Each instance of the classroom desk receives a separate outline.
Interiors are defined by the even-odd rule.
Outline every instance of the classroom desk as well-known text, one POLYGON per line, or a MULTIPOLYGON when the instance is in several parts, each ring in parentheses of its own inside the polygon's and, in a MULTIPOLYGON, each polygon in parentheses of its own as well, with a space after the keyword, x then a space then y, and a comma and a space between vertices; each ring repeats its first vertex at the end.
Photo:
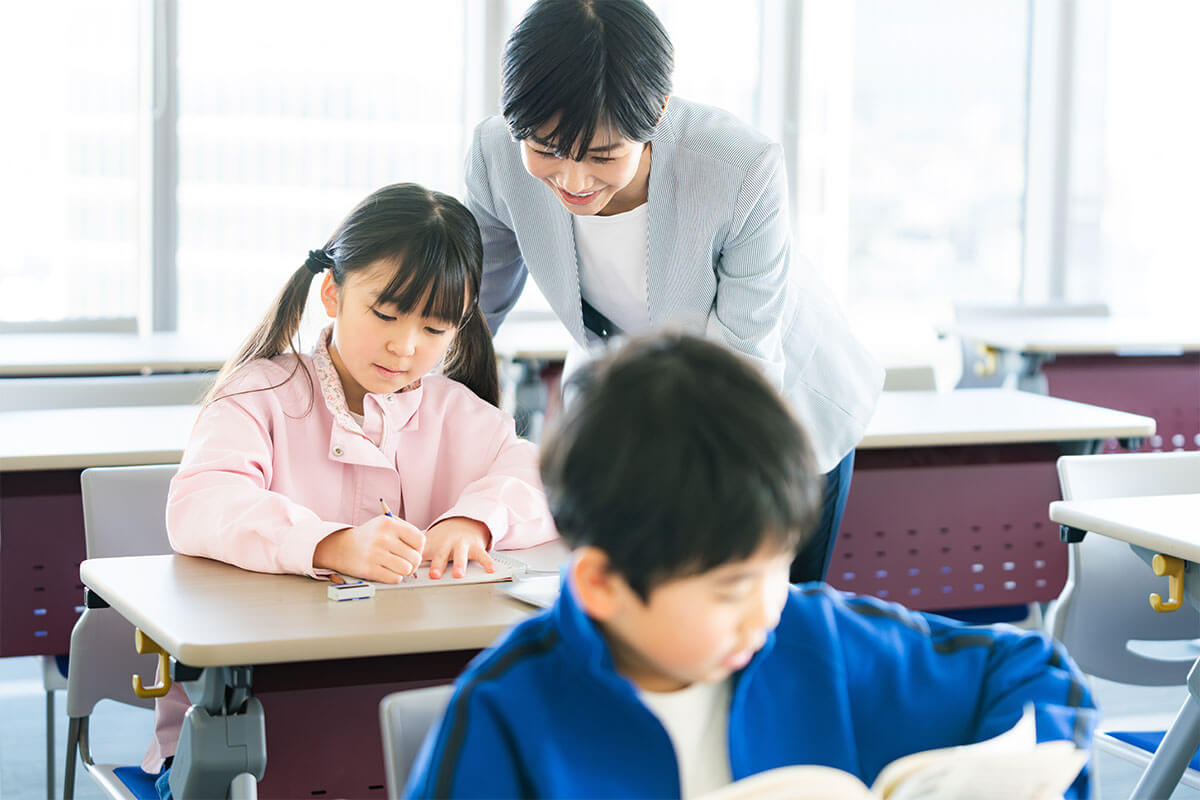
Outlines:
MULTIPOLYGON (((977 342, 1015 365, 1019 387, 1067 399, 1096 404, 1154 417, 1158 425, 1156 435, 1142 444, 1145 450, 1200 449, 1200 323, 1173 318, 1115 316, 1011 319, 963 323, 948 329, 964 340, 977 342)), ((1114 442, 1107 442, 1105 451, 1120 450, 1114 442)))
POLYGON ((85 560, 78 571, 85 585, 187 667, 200 668, 204 680, 222 682, 233 674, 222 667, 237 667, 262 705, 266 721, 267 771, 258 789, 261 797, 384 797, 384 774, 377 704, 387 693, 403 688, 451 681, 472 656, 535 609, 505 595, 498 584, 378 591, 373 599, 338 603, 326 599, 327 583, 300 576, 253 573, 217 561, 178 555, 85 560))
POLYGON ((226 335, 187 336, 176 333, 159 332, 146 334, 126 333, 49 333, 0 335, 0 377, 37 377, 171 373, 218 370, 236 349, 239 342, 226 335))
POLYGON ((1155 433, 1154 419, 1026 392, 1001 389, 971 389, 948 392, 885 392, 857 450, 851 488, 827 578, 837 588, 892 600, 920 610, 937 611, 1014 606, 1056 598, 1066 578, 1067 554, 1052 526, 1045 524, 1045 506, 1060 497, 1055 462, 1060 455, 1094 452, 1106 438, 1141 438, 1155 433))
POLYGON ((88 467, 178 463, 199 409, 195 406, 154 406, 83 409, 55 409, 0 412, 0 656, 51 655, 68 652, 71 629, 81 609, 82 590, 77 566, 85 554, 79 472, 88 467))
MULTIPOLYGON (((953 392, 886 392, 858 450, 855 474, 829 576, 837 587, 896 600, 927 610, 1002 605, 1055 597, 1065 575, 1065 553, 1043 529, 1045 504, 1059 497, 1053 462, 1063 451, 1084 452, 1106 437, 1144 437, 1155 432, 1152 419, 1004 389, 953 392), (1014 576, 993 579, 989 565, 1014 576), (969 572, 984 563, 985 574, 969 572)), ((0 412, 0 579, 0 656, 65 654, 82 595, 76 566, 85 554, 78 473, 85 467, 179 462, 198 409, 192 406, 0 412)))
MULTIPOLYGON (((1111 498, 1054 502, 1049 507, 1049 518, 1062 526, 1105 536, 1129 543, 1136 554, 1149 563, 1157 552, 1182 559, 1186 562, 1184 589, 1188 602, 1200 609, 1200 586, 1197 569, 1200 559, 1200 493, 1146 497, 1111 498)), ((1180 710, 1150 763, 1135 787, 1130 800, 1146 800, 1169 796, 1200 744, 1200 658, 1187 677, 1188 692, 1180 710)), ((1163 578, 1161 595, 1167 596, 1167 579, 1163 578)))

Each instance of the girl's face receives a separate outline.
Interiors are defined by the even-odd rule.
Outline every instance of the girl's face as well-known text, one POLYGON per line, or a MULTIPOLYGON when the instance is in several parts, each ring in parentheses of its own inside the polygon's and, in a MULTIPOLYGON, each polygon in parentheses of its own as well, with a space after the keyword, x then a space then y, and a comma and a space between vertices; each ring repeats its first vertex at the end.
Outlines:
POLYGON ((368 393, 384 394, 399 391, 416 383, 435 368, 454 339, 456 327, 454 322, 424 317, 417 313, 401 313, 394 305, 377 303, 378 297, 391 280, 395 268, 392 262, 381 262, 348 274, 340 287, 334 282, 331 272, 326 272, 320 292, 322 302, 329 316, 336 319, 329 354, 341 381, 348 406, 353 413, 363 413, 363 398, 368 393))
POLYGON ((579 162, 555 155, 553 144, 544 138, 556 126, 556 119, 552 119, 535 134, 521 142, 522 160, 529 174, 546 184, 565 208, 575 215, 609 215, 629 210, 647 201, 651 151, 650 144, 635 142, 622 136, 611 126, 598 128, 585 157, 579 162))

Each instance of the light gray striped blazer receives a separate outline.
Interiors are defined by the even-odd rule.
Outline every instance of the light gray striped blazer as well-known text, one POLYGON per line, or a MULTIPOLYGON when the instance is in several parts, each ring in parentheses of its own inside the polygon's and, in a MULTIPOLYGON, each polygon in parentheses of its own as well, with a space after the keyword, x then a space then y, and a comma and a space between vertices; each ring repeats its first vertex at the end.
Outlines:
MULTIPOLYGON (((882 387, 883 371, 852 333, 832 297, 808 264, 791 254, 786 181, 781 147, 726 112, 672 97, 653 138, 649 190, 647 293, 651 324, 701 331, 752 358, 787 397, 811 436, 821 471, 829 471, 861 439, 882 387)), ((503 119, 497 115, 477 125, 466 168, 467 204, 480 225, 484 246, 484 273, 480 304, 494 333, 519 297, 529 273, 572 336, 583 346, 595 341, 582 322, 579 273, 571 215, 547 187, 527 173, 503 119)))

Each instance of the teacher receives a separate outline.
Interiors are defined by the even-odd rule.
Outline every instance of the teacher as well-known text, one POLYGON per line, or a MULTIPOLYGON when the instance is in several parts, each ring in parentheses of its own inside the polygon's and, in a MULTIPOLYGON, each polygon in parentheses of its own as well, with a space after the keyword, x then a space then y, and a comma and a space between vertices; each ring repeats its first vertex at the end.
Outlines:
POLYGON ((480 225, 485 252, 480 304, 493 334, 516 302, 530 274, 562 323, 581 347, 591 347, 610 337, 667 326, 701 332, 752 359, 788 400, 812 440, 819 469, 827 474, 823 514, 792 567, 793 581, 824 579, 849 486, 855 448, 873 411, 883 380, 882 370, 853 335, 833 299, 809 265, 792 252, 784 161, 780 146, 726 112, 671 96, 672 45, 657 16, 640 0, 540 0, 531 7, 508 39, 503 56, 501 114, 476 127, 466 168, 467 204, 480 225))

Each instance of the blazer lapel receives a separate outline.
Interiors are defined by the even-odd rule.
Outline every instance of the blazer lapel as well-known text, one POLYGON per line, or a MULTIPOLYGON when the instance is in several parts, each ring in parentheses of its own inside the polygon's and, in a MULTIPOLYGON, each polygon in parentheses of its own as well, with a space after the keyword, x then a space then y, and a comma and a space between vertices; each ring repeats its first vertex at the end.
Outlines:
POLYGON ((674 233, 679 230, 677 189, 672 164, 676 141, 670 104, 652 139, 651 164, 648 192, 647 277, 647 299, 651 323, 655 326, 672 319, 679 310, 677 301, 687 296, 686 292, 677 291, 676 285, 679 281, 688 279, 687 265, 678 263, 673 242, 674 233))
POLYGON ((526 261, 531 273, 548 302, 573 338, 585 347, 588 341, 582 318, 581 296, 578 260, 573 226, 570 212, 563 208, 546 188, 538 185, 541 194, 543 237, 545 258, 536 259, 536 266, 530 261, 526 261))

